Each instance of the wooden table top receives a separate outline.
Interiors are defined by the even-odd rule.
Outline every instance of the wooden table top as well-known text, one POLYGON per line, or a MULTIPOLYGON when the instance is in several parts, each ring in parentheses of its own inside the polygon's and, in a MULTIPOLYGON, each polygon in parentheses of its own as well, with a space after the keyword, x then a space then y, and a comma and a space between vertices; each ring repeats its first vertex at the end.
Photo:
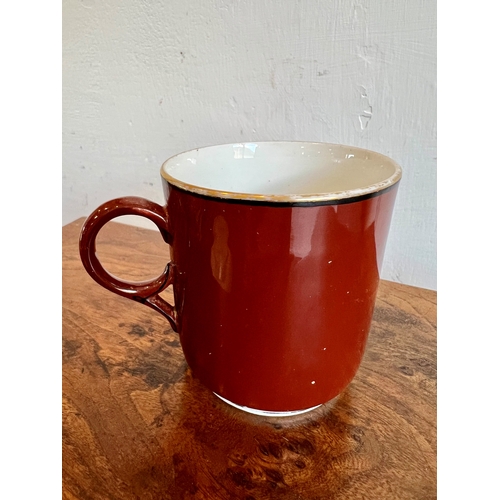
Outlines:
MULTIPOLYGON (((197 499, 287 500, 354 499, 436 499, 436 292, 384 281, 380 286, 371 332, 363 362, 353 382, 338 399, 309 413, 291 418, 272 418, 250 415, 226 405, 193 378, 184 360, 178 338, 164 318, 140 304, 115 295, 96 284, 84 271, 78 252, 79 232, 84 218, 63 227, 63 499, 117 499, 164 500, 197 499)), ((110 272, 125 279, 140 280, 159 274, 168 260, 168 249, 157 232, 110 222, 101 232, 97 242, 99 257, 110 272)), ((174 300, 170 291, 165 297, 174 300)))

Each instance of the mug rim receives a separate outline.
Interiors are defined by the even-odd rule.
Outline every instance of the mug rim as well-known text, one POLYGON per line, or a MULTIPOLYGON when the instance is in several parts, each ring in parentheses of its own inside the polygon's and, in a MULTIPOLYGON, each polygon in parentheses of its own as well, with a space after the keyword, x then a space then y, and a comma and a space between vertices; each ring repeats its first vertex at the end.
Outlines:
POLYGON ((192 148, 176 154, 163 162, 160 171, 162 177, 170 184, 185 191, 206 197, 238 201, 243 201, 263 202, 271 204, 286 204, 290 203, 311 204, 330 202, 345 203, 380 195, 394 187, 400 180, 402 176, 402 169, 400 165, 389 157, 373 150, 341 144, 311 141, 248 141, 240 142, 216 144, 197 148, 192 148), (249 144, 254 145, 273 144, 285 145, 289 144, 327 147, 334 148, 344 148, 379 159, 393 167, 394 171, 390 176, 381 181, 363 187, 329 192, 300 194, 268 194, 246 193, 211 188, 185 182, 169 174, 167 170, 167 164, 171 164, 177 158, 188 153, 202 151, 229 146, 244 146, 249 144))

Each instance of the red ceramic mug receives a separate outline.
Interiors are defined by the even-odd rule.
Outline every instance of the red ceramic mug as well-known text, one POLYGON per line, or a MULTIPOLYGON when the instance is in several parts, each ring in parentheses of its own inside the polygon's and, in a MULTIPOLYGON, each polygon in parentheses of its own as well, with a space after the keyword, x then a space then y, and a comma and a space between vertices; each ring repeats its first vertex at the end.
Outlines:
POLYGON ((246 411, 269 415, 290 415, 310 410, 334 398, 342 392, 354 377, 362 359, 371 323, 382 262, 401 170, 395 162, 381 154, 348 146, 301 142, 261 142, 212 146, 183 153, 168 159, 161 168, 166 204, 162 206, 142 198, 126 197, 107 202, 95 210, 86 221, 81 232, 80 251, 83 264, 92 278, 106 288, 120 295, 143 303, 164 315, 179 334, 184 355, 194 375, 208 388, 225 401, 246 411), (121 215, 141 215, 154 222, 171 248, 171 259, 162 275, 148 282, 130 283, 110 275, 100 264, 95 251, 95 239, 101 227, 110 220, 121 215), (172 283, 175 305, 169 304, 158 294, 172 283))

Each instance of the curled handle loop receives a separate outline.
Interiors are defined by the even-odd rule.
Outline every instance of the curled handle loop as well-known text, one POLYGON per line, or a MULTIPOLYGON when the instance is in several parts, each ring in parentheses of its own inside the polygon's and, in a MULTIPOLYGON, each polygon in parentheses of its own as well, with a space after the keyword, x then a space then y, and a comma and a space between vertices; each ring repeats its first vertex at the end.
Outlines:
POLYGON ((174 331, 178 331, 177 318, 175 308, 158 295, 172 283, 173 275, 171 263, 168 263, 161 275, 149 281, 135 282, 124 281, 108 273, 101 264, 96 254, 96 237, 103 226, 114 218, 125 215, 136 215, 144 217, 152 221, 158 228, 165 242, 171 244, 172 236, 168 229, 168 219, 165 209, 159 205, 146 199, 138 197, 122 197, 107 202, 98 207, 87 219, 82 228, 80 235, 79 247, 81 260, 88 274, 98 283, 105 288, 119 295, 144 304, 162 314, 170 323, 174 331))

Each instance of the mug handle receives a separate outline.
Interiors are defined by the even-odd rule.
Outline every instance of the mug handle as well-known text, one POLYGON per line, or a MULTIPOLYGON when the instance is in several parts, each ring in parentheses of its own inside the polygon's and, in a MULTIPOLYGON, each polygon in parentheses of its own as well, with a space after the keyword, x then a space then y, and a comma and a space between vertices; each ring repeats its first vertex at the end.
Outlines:
POLYGON ((158 228, 166 244, 172 244, 172 236, 168 229, 168 219, 165 209, 159 205, 146 199, 138 197, 122 197, 107 202, 99 206, 86 220, 82 228, 80 235, 79 247, 81 260, 88 274, 99 284, 105 288, 119 295, 144 304, 160 313, 168 320, 174 331, 178 332, 177 315, 174 307, 158 295, 173 282, 173 273, 170 261, 161 275, 152 280, 135 283, 124 281, 108 273, 101 264, 96 254, 95 240, 102 227, 108 222, 117 217, 125 215, 136 215, 144 217, 152 221, 158 228))

